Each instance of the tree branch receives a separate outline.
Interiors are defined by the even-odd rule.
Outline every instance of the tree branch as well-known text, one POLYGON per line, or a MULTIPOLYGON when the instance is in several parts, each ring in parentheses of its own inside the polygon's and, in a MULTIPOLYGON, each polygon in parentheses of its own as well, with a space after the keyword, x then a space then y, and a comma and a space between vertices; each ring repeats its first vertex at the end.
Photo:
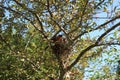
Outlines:
POLYGON ((47 8, 49 13, 52 18, 53 16, 51 10, 50 12, 50 7, 49 0, 45 0, 47 1, 47 8))
POLYGON ((110 43, 104 43, 98 44, 98 46, 102 46, 106 45, 110 46, 111 45, 120 45, 120 42, 115 42, 117 43, 113 42, 108 42, 110 43))
MULTIPOLYGON (((39 20, 39 16, 33 11, 26 7, 25 7, 24 6, 26 6, 24 4, 20 3, 16 0, 12 0, 14 1, 23 8, 23 7, 26 9, 24 10, 26 10, 31 13, 35 16, 41 28, 42 34, 43 32, 45 36, 43 25, 40 19, 39 20)), ((47 36, 46 35, 46 37, 47 37, 47 36)))
MULTIPOLYGON (((84 17, 86 9, 87 9, 87 5, 89 1, 90 0, 87 0, 82 12, 82 14, 80 18, 80 22, 79 25, 80 27, 78 27, 70 31, 68 34, 73 33, 75 31, 82 26, 83 17, 84 17)), ((71 20, 72 20, 72 19, 71 18, 71 20)))
POLYGON ((70 43, 72 42, 68 35, 69 34, 65 31, 64 27, 61 27, 55 20, 51 18, 52 21, 58 26, 61 31, 63 31, 67 39, 70 43))
POLYGON ((25 47, 23 51, 25 51, 27 48, 31 40, 34 35, 33 33, 32 35, 29 36, 31 37, 29 37, 27 42, 26 43, 25 47))
POLYGON ((73 41, 77 40, 77 39, 86 33, 96 30, 97 30, 110 23, 110 22, 114 22, 113 21, 120 18, 120 15, 117 16, 110 20, 100 25, 94 29, 88 30, 90 31, 85 31, 82 33, 81 33, 74 38, 73 41))
MULTIPOLYGON (((77 18, 77 14, 65 24, 64 24, 62 28, 54 19, 52 19, 58 26, 60 30, 57 32, 56 33, 52 38, 57 35, 60 31, 63 31, 64 32, 66 36, 69 41, 69 42, 73 43, 72 39, 71 41, 68 35, 78 29, 79 28, 75 28, 72 32, 71 30, 68 34, 64 29, 64 27, 69 23, 75 19, 76 16, 77 18)), ((88 1, 87 1, 83 10, 83 12, 81 18, 81 22, 82 20, 82 18, 85 12, 85 9, 88 3, 88 1)), ((50 11, 49 13, 51 13, 50 11)), ((47 3, 48 3, 48 2, 47 1, 47 3)), ((48 7, 48 9, 49 9, 49 8, 48 7)), ((80 24, 81 24, 81 23, 80 22, 80 24)))
MULTIPOLYGON (((109 46, 116 45, 120 46, 120 42, 115 42, 117 43, 113 42, 108 42, 110 43, 102 43, 96 46, 100 47, 98 46, 109 46)), ((93 57, 98 55, 103 51, 99 50, 101 51, 96 54, 93 54, 89 56, 83 58, 88 58, 93 57)), ((105 48, 104 47, 104 49, 105 49, 105 48)))
POLYGON ((84 54, 88 51, 98 45, 94 44, 89 46, 85 49, 83 50, 82 51, 73 62, 73 63, 66 68, 66 71, 69 71, 76 63, 77 65, 77 63, 84 54))
POLYGON ((98 6, 99 6, 103 3, 104 3, 105 0, 100 1, 96 6, 95 4, 94 9, 98 8, 98 6))
MULTIPOLYGON (((82 50, 82 51, 73 62, 71 65, 66 68, 67 71, 71 69, 76 63, 77 65, 77 63, 84 54, 91 49, 97 46, 100 46, 104 44, 98 44, 102 39, 103 37, 113 30, 120 25, 120 22, 118 23, 109 29, 100 36, 95 43, 96 44, 93 44, 87 47, 86 49, 82 50)), ((109 44, 111 44, 110 42, 109 44)))
POLYGON ((23 4, 17 1, 18 0, 13 0, 13 1, 25 10, 26 10, 31 13, 34 14, 35 12, 30 9, 23 4))
POLYGON ((42 20, 40 20, 38 15, 34 13, 34 14, 37 19, 37 21, 38 21, 42 31, 43 31, 44 34, 44 30, 43 25, 41 21, 42 20))
POLYGON ((25 16, 23 15, 25 14, 19 13, 19 12, 7 7, 0 5, 0 7, 1 7, 7 10, 12 11, 12 12, 21 16, 32 24, 34 28, 40 32, 44 37, 45 38, 48 40, 47 35, 46 37, 46 33, 45 35, 44 32, 35 26, 33 22, 28 18, 25 16))
POLYGON ((55 36, 61 31, 63 31, 69 42, 71 42, 71 41, 68 35, 67 34, 67 33, 64 28, 66 26, 62 27, 53 19, 52 11, 51 13, 50 8, 49 0, 45 0, 47 1, 47 9, 50 15, 51 20, 58 26, 60 30, 57 32, 57 34, 55 34, 52 38, 55 36))
MULTIPOLYGON (((63 28, 69 23, 73 20, 74 20, 74 16, 73 18, 68 21, 68 22, 63 25, 63 28)), ((58 33, 62 31, 61 29, 57 31, 51 38, 51 39, 57 35, 58 33)), ((67 35, 68 35, 68 34, 67 33, 67 35)))
POLYGON ((99 43, 102 39, 105 35, 106 37, 106 35, 117 27, 120 26, 120 22, 110 28, 100 36, 97 40, 95 44, 99 44, 99 43))

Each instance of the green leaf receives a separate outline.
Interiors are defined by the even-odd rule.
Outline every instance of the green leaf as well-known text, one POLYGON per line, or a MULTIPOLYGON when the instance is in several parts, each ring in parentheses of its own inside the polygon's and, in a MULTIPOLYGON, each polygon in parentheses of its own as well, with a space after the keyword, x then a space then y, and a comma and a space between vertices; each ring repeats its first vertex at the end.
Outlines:
POLYGON ((105 6, 103 10, 104 12, 108 12, 107 8, 105 6))

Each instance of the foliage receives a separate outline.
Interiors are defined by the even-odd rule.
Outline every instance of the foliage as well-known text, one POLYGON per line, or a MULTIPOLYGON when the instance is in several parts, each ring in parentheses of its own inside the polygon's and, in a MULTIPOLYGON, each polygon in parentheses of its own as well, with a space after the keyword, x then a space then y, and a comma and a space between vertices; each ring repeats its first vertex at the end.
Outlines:
MULTIPOLYGON (((114 7, 114 11, 110 11, 107 7, 113 5, 113 0, 57 0, 1 0, 0 7, 0 61, 1 59, 0 66, 0 79, 8 80, 12 80, 16 79, 21 80, 40 80, 44 79, 47 80, 52 79, 52 80, 56 79, 61 80, 65 79, 69 79, 69 78, 73 80, 83 79, 84 75, 85 67, 89 66, 88 61, 88 60, 92 58, 92 59, 96 58, 101 55, 102 51, 108 52, 107 49, 110 48, 115 47, 110 45, 120 45, 119 30, 118 26, 120 25, 120 21, 115 21, 120 18, 119 11, 119 7, 114 7), (53 52, 52 45, 56 44, 51 40, 56 37, 61 34, 62 34, 66 40, 67 45, 60 43, 64 46, 61 47, 69 47, 67 48, 71 50, 65 52, 62 56, 63 58, 68 52, 69 54, 63 59, 59 58, 62 57, 56 53, 53 52), (107 17, 103 17, 95 16, 99 14, 99 11, 108 14, 108 16, 107 17), (99 20, 102 18, 107 20, 102 24, 98 24, 97 20, 99 20), (115 23, 111 25, 107 25, 112 23, 114 22, 115 23), (94 35, 90 35, 93 34, 94 32, 94 35)), ((103 70, 110 70, 106 67, 104 67, 105 69, 103 70)), ((60 48, 59 51, 60 53, 60 48)))

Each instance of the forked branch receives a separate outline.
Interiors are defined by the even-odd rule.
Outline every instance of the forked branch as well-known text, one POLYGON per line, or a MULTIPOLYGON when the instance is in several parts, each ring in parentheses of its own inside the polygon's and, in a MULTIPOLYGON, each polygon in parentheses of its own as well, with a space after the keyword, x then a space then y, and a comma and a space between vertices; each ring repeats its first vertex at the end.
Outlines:
MULTIPOLYGON (((110 28, 105 32, 97 39, 95 43, 89 46, 83 50, 81 52, 73 62, 71 65, 66 68, 67 71, 71 69, 73 66, 77 64, 80 59, 86 52, 95 47, 103 45, 104 44, 99 44, 100 41, 101 43, 102 38, 107 35, 107 34, 113 30, 117 27, 120 26, 120 22, 110 28)), ((113 45, 110 43, 105 44, 107 45, 108 44, 111 45, 109 44, 113 45)))

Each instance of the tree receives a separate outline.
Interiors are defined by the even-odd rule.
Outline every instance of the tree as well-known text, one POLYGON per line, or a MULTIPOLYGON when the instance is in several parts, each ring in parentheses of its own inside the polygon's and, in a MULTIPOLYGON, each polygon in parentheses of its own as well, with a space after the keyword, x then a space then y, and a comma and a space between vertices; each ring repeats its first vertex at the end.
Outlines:
POLYGON ((1 33, 0 38, 0 44, 1 52, 0 50, 1 55, 0 70, 1 68, 0 74, 2 79, 17 79, 15 78, 22 79, 47 79, 45 80, 52 79, 56 79, 61 80, 69 78, 69 74, 71 78, 71 79, 75 80, 77 78, 82 79, 84 71, 84 69, 88 64, 87 65, 87 60, 92 57, 92 58, 99 55, 105 49, 109 47, 114 47, 110 45, 120 45, 120 40, 119 35, 117 35, 119 32, 119 28, 120 22, 115 21, 120 18, 119 12, 119 8, 118 7, 114 7, 114 11, 110 12, 107 8, 108 5, 112 5, 113 1, 114 0, 95 0, 97 1, 89 0, 35 0, 2 0, 0 6, 0 8, 5 10, 4 14, 6 14, 6 15, 2 17, 1 33), (55 42, 52 40, 62 34, 64 39, 65 39, 65 42, 59 42, 61 41, 55 42), (111 15, 107 17, 96 17, 96 15, 100 12, 104 12, 111 15), (107 19, 105 22, 99 25, 95 20, 98 20, 102 18, 107 19), (91 39, 91 33, 96 33, 98 32, 101 31, 98 35, 94 35, 91 39), (107 24, 113 23, 114 21, 114 24, 110 25, 107 24), (15 73, 10 73, 13 72, 15 73))
POLYGON ((119 80, 120 78, 120 68, 119 64, 120 66, 120 61, 118 61, 117 72, 116 70, 117 74, 117 79, 119 80))

